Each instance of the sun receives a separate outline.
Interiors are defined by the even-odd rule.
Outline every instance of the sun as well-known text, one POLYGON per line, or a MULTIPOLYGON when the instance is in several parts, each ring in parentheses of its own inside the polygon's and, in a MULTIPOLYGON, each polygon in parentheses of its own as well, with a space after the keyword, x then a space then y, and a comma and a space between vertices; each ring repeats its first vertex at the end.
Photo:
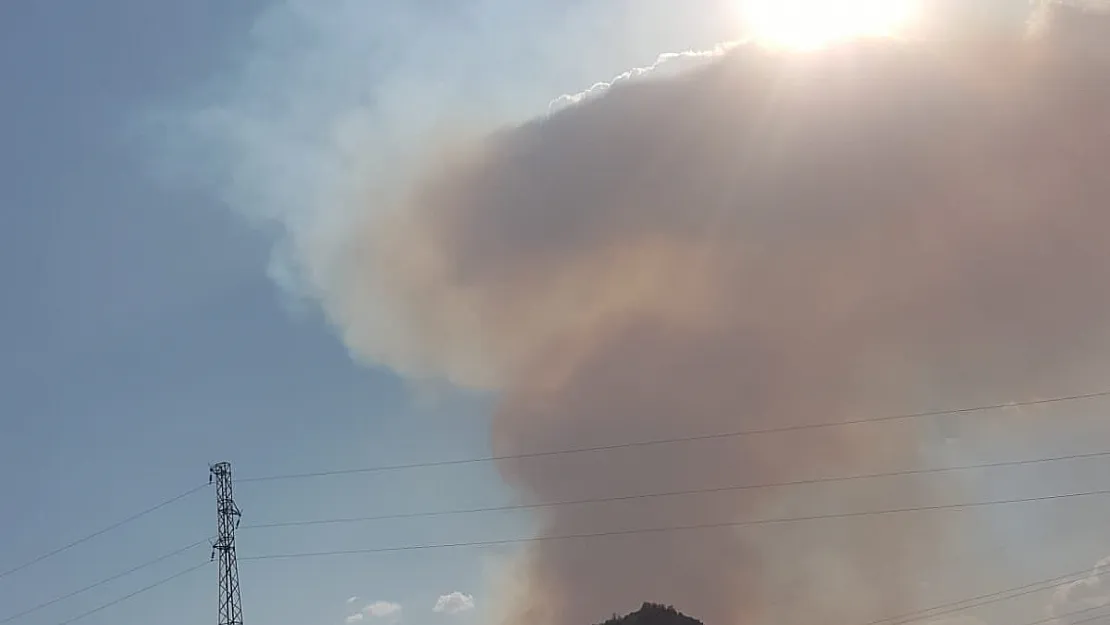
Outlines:
POLYGON ((915 0, 737 0, 740 16, 745 30, 752 39, 768 44, 804 49, 815 48, 840 40, 864 36, 893 36, 903 31, 915 17, 915 0))

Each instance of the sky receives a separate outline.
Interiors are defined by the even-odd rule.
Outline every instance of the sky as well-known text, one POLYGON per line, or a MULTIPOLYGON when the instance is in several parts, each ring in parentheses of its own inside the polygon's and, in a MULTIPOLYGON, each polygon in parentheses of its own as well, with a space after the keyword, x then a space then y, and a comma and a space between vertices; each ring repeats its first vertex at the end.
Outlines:
MULTIPOLYGON (((484 622, 506 549, 460 549, 259 561, 249 558, 279 554, 496 539, 531 534, 530 519, 517 514, 486 514, 315 527, 249 529, 256 524, 498 505, 514 500, 489 464, 271 481, 249 478, 489 456, 491 399, 483 393, 413 383, 349 348, 297 280, 297 261, 336 226, 301 211, 339 198, 330 173, 407 158, 409 142, 448 115, 465 127, 543 115, 556 99, 655 61, 660 53, 708 49, 741 33, 726 0, 535 0, 242 0, 47 2, 17 0, 0 4, 0 137, 0 278, 5 294, 0 316, 0 492, 0 571, 10 569, 208 481, 208 462, 232 461, 244 527, 239 540, 244 611, 247 623, 322 625, 381 622, 385 625, 469 625, 484 622)), ((215 532, 215 503, 205 488, 150 515, 0 578, 0 620, 199 540, 215 532)), ((216 618, 216 571, 213 565, 85 618, 80 623, 185 625, 216 618)), ((55 625, 210 558, 204 545, 12 622, 29 625, 55 625)), ((1066 570, 1096 561, 1081 542, 1031 559, 1029 569, 1066 570)), ((1006 529, 1024 537, 1031 529, 1008 519, 1006 529)))
MULTIPOLYGON (((652 2, 632 12, 632 2, 611 2, 599 7, 564 2, 240 1, 105 0, 98 2, 0 2, 0 136, 0 280, 6 293, 0 315, 0 471, 7 476, 0 505, 0 567, 6 570, 207 481, 207 463, 228 460, 241 477, 488 455, 487 402, 480 397, 419 393, 385 369, 354 361, 320 314, 288 297, 272 280, 272 231, 226 208, 226 198, 186 179, 179 164, 162 162, 158 120, 184 104, 222 97, 247 83, 287 94, 278 81, 290 78, 308 90, 319 79, 321 115, 344 101, 346 87, 408 106, 424 105, 398 90, 447 93, 456 103, 473 98, 471 78, 502 89, 495 104, 519 115, 543 110, 549 99, 653 60, 657 52, 712 43, 722 36, 711 12, 680 10, 681 2, 652 2), (344 62, 341 76, 314 76, 320 58, 344 62)), ((422 625, 479 620, 490 561, 499 553, 445 551, 241 564, 244 607, 248 623, 337 625, 377 601, 402 604, 405 624, 422 625), (454 615, 433 611, 441 595, 474 594, 475 610, 454 615)), ((246 524, 502 504, 507 496, 488 465, 449 469, 241 485, 236 492, 246 524)), ((1 619, 213 534, 213 494, 205 489, 149 516, 0 580, 1 619)), ((240 533, 239 556, 480 539, 528 531, 517 514, 240 533)), ((216 572, 213 566, 83 619, 81 623, 198 623, 215 618, 216 572)), ((52 624, 73 617, 210 557, 202 547, 14 621, 26 625, 52 624)))

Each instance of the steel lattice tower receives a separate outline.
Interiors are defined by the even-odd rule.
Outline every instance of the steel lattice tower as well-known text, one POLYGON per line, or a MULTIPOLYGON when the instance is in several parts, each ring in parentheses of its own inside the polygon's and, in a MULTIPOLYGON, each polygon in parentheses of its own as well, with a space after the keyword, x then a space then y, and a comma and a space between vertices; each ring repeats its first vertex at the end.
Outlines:
POLYGON ((218 518, 218 531, 217 538, 213 545, 213 560, 219 552, 219 608, 218 625, 243 625, 242 612, 235 545, 235 532, 240 522, 241 514, 233 499, 231 465, 227 461, 210 466, 210 481, 215 480, 218 518))

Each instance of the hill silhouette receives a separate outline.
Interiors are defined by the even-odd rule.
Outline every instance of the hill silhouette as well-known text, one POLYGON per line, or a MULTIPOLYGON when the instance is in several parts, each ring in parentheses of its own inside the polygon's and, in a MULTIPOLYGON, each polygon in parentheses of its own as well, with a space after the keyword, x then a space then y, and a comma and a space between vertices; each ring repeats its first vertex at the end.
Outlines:
POLYGON ((675 607, 645 602, 640 609, 624 616, 615 615, 599 625, 703 625, 701 621, 678 612, 675 607))

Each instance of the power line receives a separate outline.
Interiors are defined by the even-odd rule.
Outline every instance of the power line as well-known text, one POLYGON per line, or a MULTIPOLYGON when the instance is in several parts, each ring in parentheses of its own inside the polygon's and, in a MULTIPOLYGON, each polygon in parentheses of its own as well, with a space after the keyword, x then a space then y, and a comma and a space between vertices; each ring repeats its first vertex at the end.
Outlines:
POLYGON ((205 562, 184 570, 129 594, 68 619, 55 624, 58 625, 67 625, 96 613, 124 602, 141 594, 163 585, 208 565, 210 562, 205 562))
POLYGON ((506 505, 435 511, 427 511, 369 516, 245 525, 242 529, 264 529, 377 521, 522 510, 670 497, 698 494, 705 494, 808 485, 908 476, 981 469, 1023 466, 1065 461, 1110 457, 1110 451, 1032 459, 897 471, 768 483, 702 488, 620 496, 589 498, 551 502, 506 505))
POLYGON ((266 555, 241 558, 242 561, 248 561, 367 554, 474 547, 484 547, 565 540, 575 540, 629 535, 732 528, 820 520, 842 519, 905 513, 963 509, 1003 505, 1051 501, 1090 496, 1110 495, 1110 489, 1025 498, 910 507, 872 511, 863 511, 742 521, 682 525, 549 536, 449 543, 441 543, 362 549, 266 555))
POLYGON ((1061 396, 1042 399, 983 405, 962 408, 898 414, 834 422, 798 425, 659 439, 515 454, 494 455, 464 459, 374 466, 369 467, 266 476, 238 479, 239 483, 312 478, 342 475, 464 465, 509 460, 524 459, 655 446, 677 443, 753 436, 857 425, 880 423, 940 416, 965 414, 1010 408, 1025 407, 1110 397, 1110 390, 1090 393, 1061 396))
MULTIPOLYGON (((1110 491, 1090 491, 1090 492, 1021 499, 909 508, 881 511, 853 513, 761 521, 681 526, 547 537, 416 546, 294 554, 284 554, 250 557, 242 560, 257 560, 331 556, 459 547, 490 546, 551 540, 590 538, 656 532, 722 528, 764 523, 768 523, 922 511, 1052 500, 1067 497, 1110 494, 1110 491)), ((1011 588, 873 621, 865 625, 904 625, 982 606, 1009 600, 1050 589, 1090 574, 1090 567, 1011 588)), ((1048 619, 1024 625, 1040 625, 1053 619, 1048 619)), ((1064 617, 1090 611, 1089 609, 1063 615, 1064 617)), ((1072 624, 1076 625, 1095 619, 1086 619, 1072 624)))
POLYGON ((1073 578, 1081 578, 1090 574, 1090 566, 1083 569, 1016 587, 1002 590, 906 613, 869 622, 864 625, 903 625, 937 617, 990 604, 1008 600, 1051 589, 1063 583, 1074 581, 1073 578))
MULTIPOLYGON (((1060 619, 1087 613, 1107 607, 1106 605, 1097 605, 1054 616, 1047 617, 1033 622, 1023 624, 1026 625, 1040 625, 1060 619)), ((1110 615, 1106 614, 1100 614, 1073 622, 1072 625, 1077 625, 1099 619, 1110 615)))
MULTIPOLYGON (((1028 592, 1024 592, 969 606, 960 607, 954 610, 947 610, 917 619, 898 622, 901 623, 909 623, 927 619, 931 619, 958 611, 1007 600, 1028 594, 1028 592)), ((1060 619, 1087 613, 1106 607, 1104 604, 1077 610, 1056 616, 1052 616, 1028 623, 1022 625, 1042 625, 1060 619)), ((1104 614, 1072 622, 1071 625, 1077 625, 1102 618, 1110 615, 1104 614)), ((1039 588, 1031 592, 1053 588, 1049 586, 1044 588, 1039 588)), ((1082 575, 1089 574, 1089 569, 1083 571, 1082 575)), ((1074 574, 1066 577, 1073 577, 1081 574, 1074 574)), ((922 612, 936 610, 933 608, 922 612)))
MULTIPOLYGON (((894 617, 874 621, 866 625, 891 622, 902 623, 910 623, 919 620, 929 619, 953 612, 1007 600, 1039 591, 1048 589, 1077 577, 1088 575, 1091 569, 1087 568, 1081 570, 1009 589, 941 605, 894 617), (905 616, 924 615, 919 618, 902 620, 905 616), (955 606, 955 609, 938 610, 955 606)), ((107 603, 58 623, 57 625, 67 625, 124 602, 206 566, 208 561, 189 568, 107 603)), ((251 560, 322 555, 331 555, 337 553, 366 553, 366 550, 347 552, 333 552, 325 554, 300 554, 285 556, 264 556, 242 559, 251 560)), ((168 554, 134 569, 129 572, 196 547, 205 541, 198 542, 168 554)), ((1088 612, 1106 606, 1096 606, 1060 615, 1054 618, 1062 618, 1088 612)), ((1106 616, 1100 615, 1093 618, 1077 621, 1072 624, 1077 625, 1106 616)), ((1024 625, 1041 625, 1054 619, 1049 618, 1024 625)), ((994 503, 1011 503, 1007 502, 984 502, 978 505, 986 505, 994 503)), ((616 533, 605 533, 600 535, 611 535, 616 533)), ((690 529, 689 525, 680 529, 690 529)), ((17 616, 23 616, 29 612, 17 616)))
MULTIPOLYGON (((882 511, 851 513, 749 522, 726 523, 631 530, 541 538, 517 539, 373 549, 247 557, 242 560, 259 560, 374 553, 427 549, 496 545, 566 539, 589 538, 655 532, 718 528, 765 523, 832 518, 933 510, 1042 501, 1072 497, 1110 494, 1110 491, 1091 491, 1043 497, 909 508, 882 511)), ((865 625, 903 625, 1007 600, 1047 590, 1090 574, 1090 567, 1019 586, 874 621, 865 625)), ((1093 618, 1071 624, 1078 625, 1093 618)), ((1038 622, 1025 625, 1042 625, 1038 622)), ((1077 613, 1071 613, 1061 616, 1070 616, 1077 613)))
MULTIPOLYGON (((1061 584, 1074 581, 1090 575, 1093 568, 1088 566, 1081 569, 1053 577, 1032 582, 951 602, 920 609, 872 621, 863 625, 902 625, 932 619, 955 612, 1056 588, 1061 584)), ((995 547, 983 552, 978 552, 978 558, 1001 548, 995 547)))
MULTIPOLYGON (((808 424, 621 443, 607 445, 453 460, 376 466, 372 467, 248 478, 239 481, 268 481, 458 465, 604 451, 697 441, 761 435, 961 414, 1109 397, 1108 391, 959 408, 890 415, 827 423, 808 424)), ((1110 489, 1041 497, 824 515, 736 522, 652 528, 549 537, 406 546, 372 549, 296 554, 281 554, 243 558, 254 560, 466 547, 489 546, 546 540, 582 539, 609 536, 732 527, 803 521, 1012 504, 1110 494, 1110 489)), ((546 507, 690 494, 778 487, 984 468, 1012 466, 1106 456, 1110 451, 1051 458, 891 472, 766 484, 761 484, 548 503, 389 515, 351 519, 333 519, 248 526, 252 529, 444 515, 546 507)), ((16 567, 0 572, 0 578, 6 577, 152 513, 195 493, 207 486, 202 484, 106 527, 41 555, 16 567)), ((86 591, 194 547, 195 544, 39 606, 25 613, 6 618, 1 624, 86 591)), ((138 592, 143 592, 193 570, 188 570, 138 592)))
POLYGON ((206 540, 201 540, 138 565, 125 571, 103 579, 77 590, 55 598, 19 613, 10 616, 0 620, 0 625, 10 622, 89 591, 153 565, 196 548, 206 543, 206 540))
MULTIPOLYGON (((1070 625, 1079 625, 1090 622, 1110 616, 1110 614, 1101 614, 1082 619, 1077 621, 1072 621, 1070 625)), ((1061 615, 1061 617, 1054 617, 1059 618, 1069 615, 1061 615)), ((1100 607, 1107 607, 1105 606, 1097 606, 1100 607)))
POLYGON ((203 489, 206 485, 202 484, 115 523, 106 527, 39 556, 20 565, 0 573, 0 579, 6 577, 88 541, 141 518, 189 496, 203 489))

